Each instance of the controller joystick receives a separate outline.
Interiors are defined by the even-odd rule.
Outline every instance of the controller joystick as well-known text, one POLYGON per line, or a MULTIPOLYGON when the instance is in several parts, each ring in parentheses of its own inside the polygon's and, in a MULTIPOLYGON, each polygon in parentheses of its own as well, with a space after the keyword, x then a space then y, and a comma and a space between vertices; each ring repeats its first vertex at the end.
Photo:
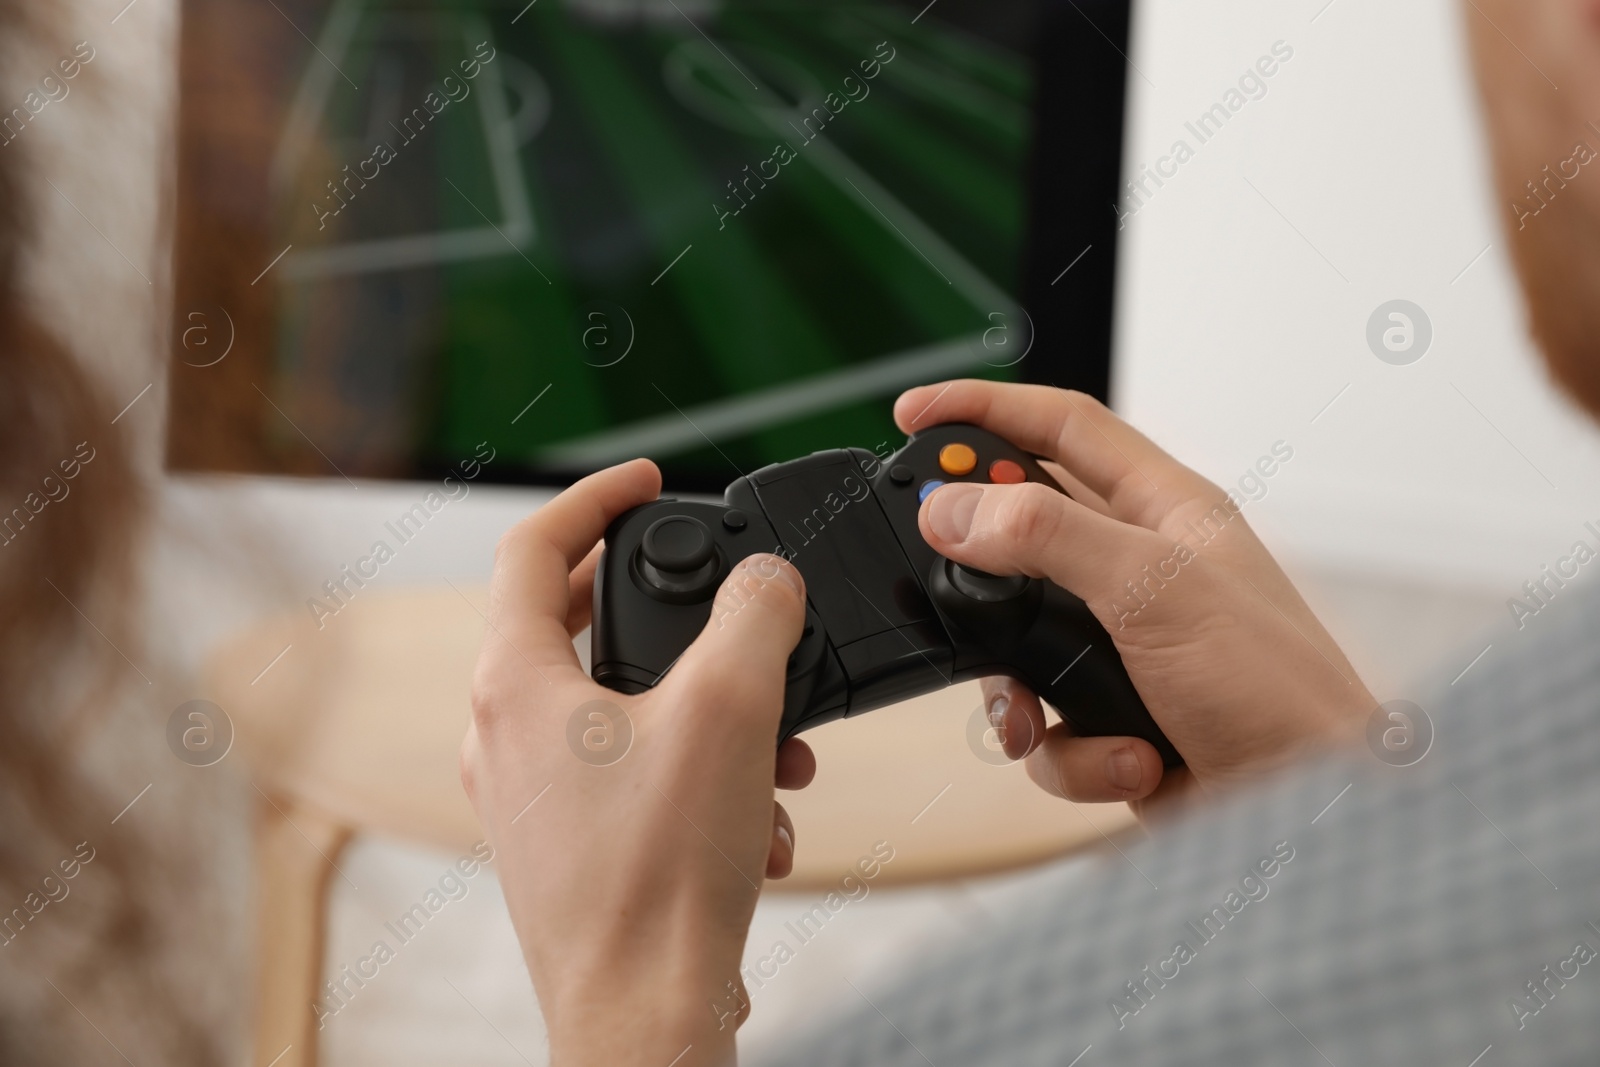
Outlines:
POLYGON ((689 603, 709 597, 719 584, 721 567, 715 542, 705 523, 692 516, 673 515, 659 518, 645 530, 638 547, 635 563, 646 592, 669 603, 689 603))
POLYGON ((715 614, 740 610, 743 593, 715 594, 733 562, 762 551, 783 555, 802 571, 809 595, 805 631, 789 661, 779 738, 976 677, 1003 673, 1023 680, 1081 735, 1132 735, 1151 741, 1169 767, 1183 762, 1141 701, 1107 633, 1083 601, 1050 582, 1021 575, 994 575, 941 558, 923 539, 917 524, 918 505, 941 485, 957 482, 1004 484, 1035 482, 1063 491, 1032 457, 980 427, 953 424, 920 431, 887 461, 861 449, 830 450, 758 470, 730 484, 720 505, 662 499, 627 511, 609 526, 595 584, 592 638, 593 677, 621 692, 638 693, 657 683, 715 614))
POLYGON ((949 561, 945 561, 946 572, 951 586, 963 595, 973 600, 988 603, 1002 603, 1016 598, 1026 591, 1033 580, 1025 575, 999 576, 949 561))

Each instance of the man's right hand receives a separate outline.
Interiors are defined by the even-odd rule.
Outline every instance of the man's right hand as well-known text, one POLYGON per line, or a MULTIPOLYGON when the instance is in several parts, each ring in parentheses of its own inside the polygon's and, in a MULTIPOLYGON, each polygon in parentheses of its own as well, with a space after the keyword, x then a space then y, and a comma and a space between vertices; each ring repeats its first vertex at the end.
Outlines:
POLYGON ((1128 800, 1144 815, 1147 805, 1260 777, 1319 747, 1359 737, 1375 702, 1350 664, 1223 490, 1185 467, 1089 395, 1043 386, 962 381, 910 389, 896 403, 896 421, 905 432, 945 422, 975 423, 1042 457, 1072 498, 1035 484, 1001 485, 950 484, 929 495, 918 516, 923 536, 942 556, 990 572, 1047 578, 1085 600, 1110 636, 1146 706, 1185 759, 1187 769, 1166 773, 1153 745, 1132 737, 1074 737, 1064 723, 1047 729, 1039 700, 1024 684, 1003 677, 985 680, 985 699, 1011 758, 1028 757, 1028 773, 1046 790, 1075 801, 1128 800))

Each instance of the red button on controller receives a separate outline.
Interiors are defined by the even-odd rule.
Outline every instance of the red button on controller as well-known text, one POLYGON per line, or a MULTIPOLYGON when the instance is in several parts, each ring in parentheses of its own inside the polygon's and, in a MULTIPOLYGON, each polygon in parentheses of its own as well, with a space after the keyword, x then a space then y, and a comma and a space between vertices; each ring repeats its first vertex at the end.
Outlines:
POLYGON ((1018 484, 1027 481, 1026 473, 1020 465, 1013 461, 1005 459, 993 461, 989 468, 989 478, 991 482, 999 484, 1018 484))

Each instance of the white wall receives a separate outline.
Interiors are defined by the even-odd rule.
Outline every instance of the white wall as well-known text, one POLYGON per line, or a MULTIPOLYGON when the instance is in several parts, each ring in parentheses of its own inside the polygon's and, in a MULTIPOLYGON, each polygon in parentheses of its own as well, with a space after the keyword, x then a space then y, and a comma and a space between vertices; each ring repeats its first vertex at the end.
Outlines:
POLYGON ((1246 513, 1274 547, 1294 558, 1420 579, 1466 582, 1511 594, 1582 535, 1584 520, 1600 520, 1600 434, 1547 384, 1528 339, 1499 224, 1504 206, 1492 194, 1464 39, 1465 17, 1482 17, 1457 0, 1232 0, 1227 4, 1142 0, 1134 31, 1128 171, 1156 160, 1181 136, 1197 153, 1126 222, 1115 393, 1119 409, 1171 450, 1221 483, 1233 481, 1278 439, 1291 443, 1296 455, 1246 513), (1426 357, 1408 367, 1384 364, 1366 346, 1366 320, 1379 305, 1397 297, 1414 301, 1431 317, 1435 337, 1426 357), (1185 128, 1280 39, 1295 51, 1267 83, 1268 95, 1246 104, 1203 146, 1185 128))

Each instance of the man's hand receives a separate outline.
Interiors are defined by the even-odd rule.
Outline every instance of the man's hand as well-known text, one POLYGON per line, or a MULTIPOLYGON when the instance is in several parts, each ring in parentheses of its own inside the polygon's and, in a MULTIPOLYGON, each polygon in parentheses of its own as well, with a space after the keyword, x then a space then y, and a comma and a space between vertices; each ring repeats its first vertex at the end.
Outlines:
POLYGON ((678 1063, 679 1067, 731 1063, 734 1031, 746 1012, 739 965, 762 878, 786 876, 793 859, 793 826, 773 797, 774 784, 799 789, 814 774, 814 757, 796 740, 775 751, 788 656, 800 636, 804 615, 804 586, 795 568, 773 557, 751 557, 727 579, 740 587, 741 609, 712 622, 654 689, 634 697, 611 692, 587 678, 570 641, 589 621, 598 540, 615 515, 657 497, 661 479, 653 464, 637 460, 582 480, 506 534, 497 552, 487 632, 473 682, 473 718, 460 752, 463 783, 497 853, 497 869, 548 1027, 553 1061, 567 1067, 678 1063), (596 757, 568 739, 592 729, 633 734, 624 755, 596 757))
POLYGON ((1181 793, 1255 778, 1323 744, 1358 736, 1374 702, 1354 670, 1223 491, 1188 469, 1088 395, 1048 387, 961 381, 909 390, 896 403, 896 422, 907 432, 938 423, 973 422, 1042 457, 1072 499, 1040 485, 946 485, 928 496, 918 517, 924 537, 942 556, 991 572, 1048 578, 1085 600, 1110 635, 1149 711, 1186 760, 1187 770, 1165 774, 1155 747, 1137 738, 1074 737, 1064 723, 1046 728, 1038 697, 1017 681, 986 679, 986 700, 1012 759, 1028 755, 1029 774, 1047 791, 1078 801, 1168 802, 1181 793))

